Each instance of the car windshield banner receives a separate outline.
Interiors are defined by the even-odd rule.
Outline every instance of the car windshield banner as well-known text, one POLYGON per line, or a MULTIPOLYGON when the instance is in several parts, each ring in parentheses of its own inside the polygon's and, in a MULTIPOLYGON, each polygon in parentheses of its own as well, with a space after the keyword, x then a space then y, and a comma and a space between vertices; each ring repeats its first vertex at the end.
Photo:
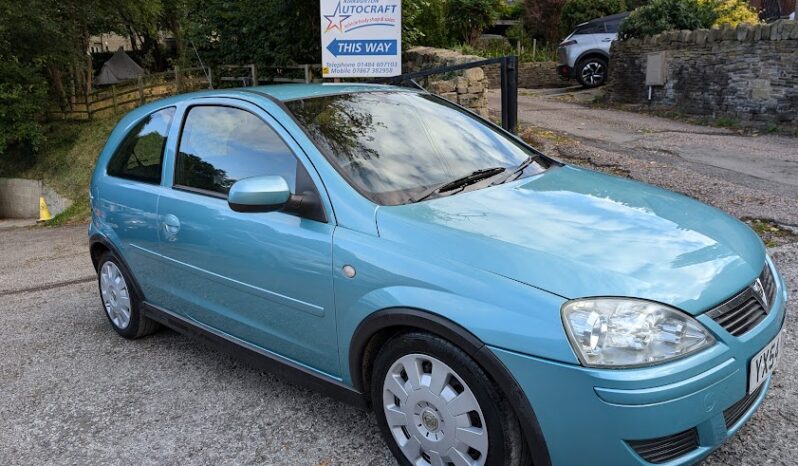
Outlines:
POLYGON ((389 77, 401 74, 401 0, 320 0, 321 20, 322 73, 324 78, 351 77, 389 77))

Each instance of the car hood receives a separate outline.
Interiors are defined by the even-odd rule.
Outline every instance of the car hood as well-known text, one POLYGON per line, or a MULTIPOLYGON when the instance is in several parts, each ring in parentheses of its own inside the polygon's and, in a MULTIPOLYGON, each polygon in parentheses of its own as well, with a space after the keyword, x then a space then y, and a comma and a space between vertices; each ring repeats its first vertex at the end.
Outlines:
POLYGON ((564 165, 515 182, 413 204, 378 208, 377 219, 380 237, 398 243, 409 253, 453 261, 465 267, 476 267, 570 299, 591 296, 619 296, 643 298, 671 305, 693 314, 699 313, 729 297, 749 284, 759 275, 766 261, 762 241, 743 223, 725 213, 682 195, 633 181, 564 165))

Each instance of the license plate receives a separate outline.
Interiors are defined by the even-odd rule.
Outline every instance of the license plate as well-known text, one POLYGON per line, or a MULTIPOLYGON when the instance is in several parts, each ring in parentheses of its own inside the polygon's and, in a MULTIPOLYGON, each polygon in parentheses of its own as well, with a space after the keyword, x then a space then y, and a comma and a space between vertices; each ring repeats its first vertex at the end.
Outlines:
POLYGON ((783 341, 783 332, 780 332, 777 336, 760 351, 757 355, 753 357, 749 365, 749 375, 748 392, 749 394, 756 390, 768 377, 773 371, 777 364, 780 357, 783 341))

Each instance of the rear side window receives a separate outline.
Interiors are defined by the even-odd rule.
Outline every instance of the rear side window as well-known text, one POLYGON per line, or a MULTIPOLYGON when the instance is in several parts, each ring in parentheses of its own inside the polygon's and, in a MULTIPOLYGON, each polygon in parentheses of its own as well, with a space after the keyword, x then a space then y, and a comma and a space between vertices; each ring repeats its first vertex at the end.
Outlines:
POLYGON ((161 173, 164 149, 169 129, 175 113, 175 107, 170 107, 149 115, 136 125, 127 136, 112 157, 107 168, 107 173, 112 176, 156 184, 161 183, 161 173))
POLYGON ((279 175, 285 178, 293 193, 296 186, 297 161, 292 152, 275 131, 258 117, 244 110, 229 107, 213 106, 197 106, 190 109, 182 130, 175 172, 175 185, 225 196, 237 180, 254 176, 279 175))
POLYGON ((616 33, 618 32, 620 23, 623 21, 623 18, 621 19, 609 21, 605 23, 606 32, 609 33, 616 33))
POLYGON ((588 23, 577 27, 573 34, 590 34, 605 33, 604 23, 588 23))

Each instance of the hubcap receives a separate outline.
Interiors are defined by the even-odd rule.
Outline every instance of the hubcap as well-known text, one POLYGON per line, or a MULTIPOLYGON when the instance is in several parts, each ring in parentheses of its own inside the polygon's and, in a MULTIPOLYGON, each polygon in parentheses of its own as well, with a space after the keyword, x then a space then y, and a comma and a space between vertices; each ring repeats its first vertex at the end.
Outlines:
POLYGON ((402 357, 393 364, 386 375, 383 387, 383 408, 392 436, 406 458, 415 466, 441 466, 451 463, 458 465, 483 466, 488 455, 488 434, 483 413, 473 392, 458 374, 442 361, 428 355, 411 354, 402 357))
POLYGON ((583 79, 583 81, 590 85, 597 85, 602 83, 604 79, 604 74, 605 72, 604 67, 601 63, 597 62, 588 62, 582 69, 581 75, 583 79))
POLYGON ((102 266, 100 276, 100 286, 101 294, 105 310, 114 325, 120 329, 126 329, 130 322, 130 298, 127 286, 123 275, 117 265, 110 261, 106 261, 102 266))

